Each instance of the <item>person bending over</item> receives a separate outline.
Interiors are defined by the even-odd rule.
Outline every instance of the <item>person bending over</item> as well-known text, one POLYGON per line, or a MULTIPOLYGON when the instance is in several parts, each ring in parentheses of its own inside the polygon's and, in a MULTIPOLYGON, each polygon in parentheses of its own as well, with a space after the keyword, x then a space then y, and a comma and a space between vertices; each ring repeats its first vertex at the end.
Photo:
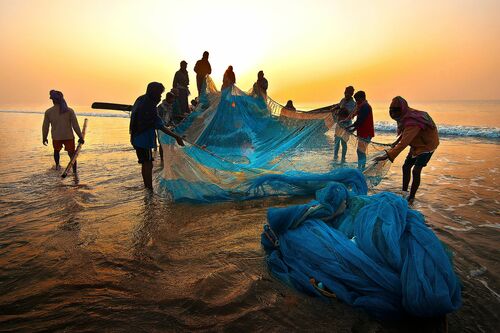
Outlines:
POLYGON ((155 129, 159 129, 166 134, 175 138, 180 147, 185 145, 181 137, 167 128, 165 123, 158 114, 157 105, 161 100, 161 96, 165 89, 161 83, 155 82, 148 83, 146 94, 138 97, 133 106, 131 114, 130 127, 131 142, 136 152, 138 159, 138 163, 142 164, 142 175, 145 188, 152 189, 152 174, 153 162, 152 149, 156 147, 156 134, 155 129))
POLYGON ((389 110, 391 118, 397 121, 397 131, 398 137, 390 150, 387 150, 385 155, 375 158, 376 161, 382 161, 388 159, 392 162, 408 145, 410 149, 402 168, 403 175, 402 190, 407 191, 412 175, 413 179, 410 192, 407 198, 408 202, 412 204, 420 184, 422 170, 427 164, 439 144, 438 129, 434 122, 427 112, 420 111, 410 108, 407 102, 404 98, 398 96, 392 99, 389 110))

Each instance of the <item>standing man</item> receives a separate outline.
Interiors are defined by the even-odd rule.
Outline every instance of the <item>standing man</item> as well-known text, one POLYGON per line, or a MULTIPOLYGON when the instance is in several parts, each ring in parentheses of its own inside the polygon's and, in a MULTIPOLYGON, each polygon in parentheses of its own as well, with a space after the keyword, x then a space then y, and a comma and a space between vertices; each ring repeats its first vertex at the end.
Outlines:
MULTIPOLYGON (((48 145, 48 135, 50 125, 51 127, 51 133, 54 152, 54 158, 56 171, 60 169, 60 151, 63 146, 68 153, 70 159, 74 156, 75 150, 75 146, 73 130, 75 131, 79 138, 78 142, 83 144, 84 140, 74 110, 68 107, 61 91, 51 90, 49 96, 54 105, 45 112, 42 130, 43 144, 48 145)), ((73 172, 77 173, 77 163, 75 162, 73 166, 73 172)))
POLYGON ((353 98, 354 90, 353 86, 349 86, 345 88, 344 95, 340 102, 331 109, 333 113, 334 117, 336 121, 335 133, 334 146, 334 161, 338 161, 338 154, 340 146, 342 146, 341 163, 345 163, 347 150, 347 142, 349 138, 348 133, 346 133, 345 127, 350 126, 352 123, 351 118, 354 112, 356 107, 356 103, 353 98))
POLYGON ((185 145, 181 137, 167 128, 164 122, 160 117, 158 113, 157 106, 161 100, 161 96, 165 89, 161 83, 155 82, 148 83, 146 94, 138 97, 133 106, 131 114, 130 127, 131 142, 136 152, 138 159, 138 163, 142 164, 142 176, 145 187, 152 190, 152 174, 153 162, 152 149, 156 147, 156 133, 155 129, 159 129, 166 134, 175 138, 180 147, 185 145))
POLYGON ((212 69, 210 64, 208 60, 209 55, 209 51, 204 51, 202 59, 198 60, 195 65, 194 70, 197 75, 196 76, 198 93, 198 97, 200 97, 202 90, 204 80, 207 75, 211 74, 212 69))
POLYGON ((178 94, 177 98, 179 102, 180 110, 183 114, 188 114, 189 112, 188 97, 190 93, 188 88, 189 84, 189 76, 187 70, 187 62, 183 60, 180 64, 180 68, 175 74, 173 82, 173 88, 178 90, 178 94))
POLYGON ((425 167, 439 144, 439 139, 437 127, 432 119, 427 112, 420 111, 410 108, 407 102, 404 98, 398 96, 392 99, 389 110, 391 118, 397 121, 397 133, 399 136, 390 150, 387 150, 385 155, 375 158, 376 161, 382 161, 388 158, 391 162, 408 146, 410 146, 410 150, 405 160, 402 170, 403 175, 402 190, 407 192, 411 176, 413 176, 413 180, 408 198, 409 205, 413 203, 415 196, 420 184, 421 174, 423 167, 425 167))
POLYGON ((258 72, 258 77, 256 82, 254 83, 253 88, 253 95, 260 96, 266 99, 267 95, 268 84, 268 80, 264 77, 264 73, 262 70, 258 72))
POLYGON ((366 99, 366 95, 364 91, 359 91, 354 94, 354 98, 356 101, 356 107, 357 109, 354 114, 357 117, 354 123, 346 128, 347 130, 352 131, 356 130, 358 138, 357 152, 358 158, 358 168, 360 171, 364 171, 366 162, 366 154, 369 143, 374 136, 374 126, 372 109, 367 100, 366 99))

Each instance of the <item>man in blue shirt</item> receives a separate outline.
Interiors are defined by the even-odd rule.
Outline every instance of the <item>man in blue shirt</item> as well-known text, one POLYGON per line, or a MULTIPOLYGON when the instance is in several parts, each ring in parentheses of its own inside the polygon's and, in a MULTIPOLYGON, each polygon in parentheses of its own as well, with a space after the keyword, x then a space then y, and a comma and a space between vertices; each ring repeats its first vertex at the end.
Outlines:
POLYGON ((146 94, 138 97, 133 106, 131 114, 130 127, 131 142, 135 149, 138 159, 138 163, 142 164, 142 175, 145 187, 152 190, 152 174, 153 162, 152 149, 156 147, 156 128, 162 131, 166 134, 175 138, 180 147, 185 145, 181 137, 167 128, 164 122, 158 114, 157 106, 161 100, 161 96, 165 89, 161 83, 155 82, 148 83, 146 94))

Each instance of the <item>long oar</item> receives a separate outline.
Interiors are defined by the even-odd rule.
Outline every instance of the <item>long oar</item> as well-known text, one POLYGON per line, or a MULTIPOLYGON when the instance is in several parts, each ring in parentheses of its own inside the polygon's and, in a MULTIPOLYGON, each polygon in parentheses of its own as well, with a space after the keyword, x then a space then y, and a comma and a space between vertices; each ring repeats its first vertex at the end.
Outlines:
POLYGON ((111 110, 126 111, 130 112, 132 109, 132 105, 122 104, 111 103, 103 102, 94 102, 91 107, 94 109, 102 109, 111 110))
MULTIPOLYGON (((62 174, 61 177, 64 178, 66 177, 69 171, 73 166, 75 162, 82 147, 82 143, 79 143, 77 147, 73 156, 67 166, 65 170, 62 174)), ((84 140, 86 131, 88 120, 89 119, 85 118, 83 127, 82 132, 82 137, 84 140)))

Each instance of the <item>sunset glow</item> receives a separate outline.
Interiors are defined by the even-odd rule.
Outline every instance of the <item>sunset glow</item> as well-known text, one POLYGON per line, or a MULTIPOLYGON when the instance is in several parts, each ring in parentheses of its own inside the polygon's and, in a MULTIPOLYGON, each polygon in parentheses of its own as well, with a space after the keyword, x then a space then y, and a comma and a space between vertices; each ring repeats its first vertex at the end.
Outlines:
POLYGON ((12 1, 0 0, 0 107, 13 109, 27 106, 36 107, 46 105, 48 91, 54 88, 63 91, 72 105, 89 105, 96 100, 130 103, 143 92, 148 81, 161 81, 169 88, 181 60, 187 60, 191 79, 191 91, 196 92, 192 68, 205 49, 209 51, 214 81, 220 86, 224 70, 230 65, 234 67, 238 86, 245 91, 250 88, 259 70, 264 70, 270 83, 269 95, 282 102, 292 98, 299 105, 318 105, 339 100, 345 86, 351 84, 366 91, 370 99, 386 101, 395 95, 404 95, 410 100, 500 99, 500 24, 496 16, 500 7, 496 1, 389 1, 234 1, 12 1))

